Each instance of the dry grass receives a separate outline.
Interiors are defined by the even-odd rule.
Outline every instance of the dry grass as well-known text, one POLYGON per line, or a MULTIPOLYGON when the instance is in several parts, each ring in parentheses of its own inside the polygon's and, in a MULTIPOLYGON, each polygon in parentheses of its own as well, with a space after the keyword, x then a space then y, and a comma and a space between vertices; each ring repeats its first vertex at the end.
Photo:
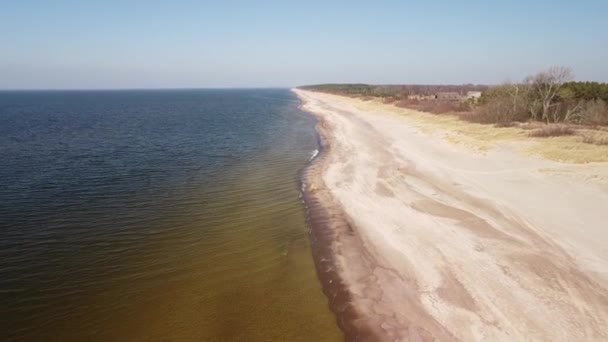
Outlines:
POLYGON ((471 111, 471 107, 468 103, 459 101, 431 100, 405 99, 402 99, 395 104, 396 106, 424 112, 436 114, 453 113, 463 113, 471 111))
POLYGON ((592 126, 591 128, 597 131, 599 131, 608 132, 608 127, 606 126, 592 126))
POLYGON ((550 137, 565 136, 574 135, 577 131, 572 128, 565 125, 545 125, 544 127, 532 130, 528 134, 529 137, 550 137))
POLYGON ((489 150, 495 147, 497 143, 521 139, 525 135, 522 130, 515 127, 501 128, 496 128, 486 125, 468 122, 460 120, 458 116, 450 114, 442 115, 437 115, 406 108, 399 107, 392 105, 386 105, 379 101, 372 102, 359 102, 359 107, 364 110, 373 112, 380 110, 387 112, 391 112, 405 117, 423 132, 431 134, 441 134, 444 138, 452 143, 465 146, 481 152, 489 150))
POLYGON ((580 134, 582 136, 582 140, 584 143, 596 145, 601 146, 608 146, 608 132, 600 131, 587 131, 580 134))
POLYGON ((525 150, 528 154, 538 155, 551 160, 562 162, 578 163, 601 162, 608 162, 608 146, 602 146, 584 143, 580 136, 563 136, 557 137, 539 138, 539 143, 530 147, 525 150))
POLYGON ((608 162, 608 146, 602 143, 608 139, 608 131, 602 132, 591 127, 579 126, 569 126, 570 130, 574 131, 574 135, 568 135, 541 137, 529 137, 530 132, 546 128, 547 124, 539 122, 504 124, 508 127, 496 127, 492 125, 468 122, 460 119, 457 115, 448 114, 444 115, 436 115, 415 110, 398 107, 393 104, 384 104, 380 101, 359 101, 356 106, 371 112, 381 111, 394 113, 403 116, 422 131, 431 134, 441 134, 445 140, 483 153, 496 147, 501 144, 508 144, 523 152, 556 161, 573 163, 608 162), (601 136, 597 133, 606 134, 601 136))

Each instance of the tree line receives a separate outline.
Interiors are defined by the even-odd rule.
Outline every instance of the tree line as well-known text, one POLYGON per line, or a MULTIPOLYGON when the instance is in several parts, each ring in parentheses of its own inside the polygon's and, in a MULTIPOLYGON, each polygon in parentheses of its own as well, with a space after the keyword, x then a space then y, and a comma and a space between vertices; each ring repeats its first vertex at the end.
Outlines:
POLYGON ((302 89, 318 91, 340 95, 362 97, 372 97, 391 98, 395 100, 404 99, 411 95, 417 95, 430 96, 442 92, 455 92, 464 95, 469 91, 483 91, 490 87, 486 85, 465 84, 461 85, 434 85, 414 84, 392 85, 347 84, 318 84, 298 87, 302 89))
POLYGON ((608 84, 595 82, 574 82, 571 70, 565 67, 552 67, 525 78, 522 82, 492 87, 483 92, 475 112, 469 119, 483 123, 504 123, 520 121, 540 121, 548 123, 573 123, 593 125, 608 125, 608 84))
POLYGON ((572 123, 590 125, 608 125, 608 83, 588 82, 574 82, 571 70, 566 67, 552 67, 527 77, 520 82, 494 86, 467 84, 461 85, 380 85, 358 84, 323 84, 299 87, 305 89, 341 95, 366 98, 375 97, 381 98, 387 103, 394 103, 399 106, 438 113, 449 112, 460 112, 463 119, 476 122, 506 124, 515 122, 538 121, 549 123, 572 123), (429 96, 442 92, 454 92, 464 95, 470 91, 481 91, 482 95, 476 103, 470 102, 457 103, 434 100, 407 99, 411 95, 429 96))

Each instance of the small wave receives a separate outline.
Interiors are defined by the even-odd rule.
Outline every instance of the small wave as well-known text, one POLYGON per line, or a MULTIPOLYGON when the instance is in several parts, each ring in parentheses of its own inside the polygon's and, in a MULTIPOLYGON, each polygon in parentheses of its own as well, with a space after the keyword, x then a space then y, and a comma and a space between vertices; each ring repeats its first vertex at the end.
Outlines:
POLYGON ((318 155, 319 151, 320 150, 316 149, 311 152, 311 157, 310 155, 309 161, 311 161, 318 155))
POLYGON ((304 201, 304 194, 306 187, 306 183, 302 181, 301 183, 300 190, 298 197, 302 203, 306 203, 304 201))

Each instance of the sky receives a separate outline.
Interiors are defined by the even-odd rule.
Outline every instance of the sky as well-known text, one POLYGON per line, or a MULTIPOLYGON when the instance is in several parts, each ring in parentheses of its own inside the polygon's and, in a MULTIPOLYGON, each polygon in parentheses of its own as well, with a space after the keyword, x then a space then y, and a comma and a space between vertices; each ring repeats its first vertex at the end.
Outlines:
POLYGON ((358 82, 380 84, 461 84, 468 83, 491 84, 520 80, 527 75, 555 65, 570 67, 577 80, 608 81, 608 0, 564 1, 560 0, 446 1, 357 1, 304 0, 296 1, 191 1, 115 0, 93 1, 0 0, 0 89, 74 89, 244 87, 288 87, 306 84, 358 82))

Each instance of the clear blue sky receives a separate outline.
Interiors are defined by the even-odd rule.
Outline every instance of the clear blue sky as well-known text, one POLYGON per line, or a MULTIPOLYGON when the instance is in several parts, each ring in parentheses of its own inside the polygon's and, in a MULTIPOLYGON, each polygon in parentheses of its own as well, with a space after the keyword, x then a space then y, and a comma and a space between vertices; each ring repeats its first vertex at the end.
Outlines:
POLYGON ((608 81, 608 0, 564 1, 560 0, 514 1, 331 1, 229 1, 121 1, 3 0, 0 6, 0 89, 35 88, 133 88, 289 86, 326 82, 407 83, 497 83, 507 80, 519 80, 527 74, 552 65, 570 66, 578 80, 608 81))

